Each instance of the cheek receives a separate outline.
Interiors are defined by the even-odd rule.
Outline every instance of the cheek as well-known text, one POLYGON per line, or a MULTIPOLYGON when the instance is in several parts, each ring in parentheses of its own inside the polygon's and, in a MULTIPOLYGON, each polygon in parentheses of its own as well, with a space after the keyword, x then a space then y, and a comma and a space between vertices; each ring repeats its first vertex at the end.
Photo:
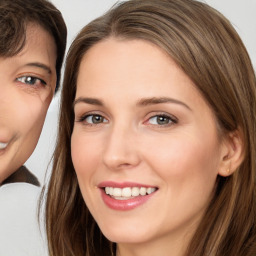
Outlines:
POLYGON ((94 137, 93 133, 89 136, 84 136, 78 133, 74 129, 71 139, 71 155, 73 164, 77 177, 80 189, 83 196, 84 200, 89 208, 93 211, 98 208, 98 204, 94 205, 95 200, 91 200, 94 198, 92 187, 93 189, 95 187, 93 181, 93 176, 99 164, 101 155, 100 151, 101 147, 99 142, 98 144, 94 137))
POLYGON ((8 125, 8 129, 12 135, 15 139, 10 151, 6 158, 7 168, 9 170, 9 174, 14 171, 20 166, 27 160, 34 150, 38 141, 41 132, 45 117, 48 105, 44 104, 42 105, 40 101, 36 100, 32 105, 28 104, 33 102, 22 103, 20 100, 18 110, 12 109, 11 113, 12 117, 8 125))
POLYGON ((93 133, 85 134, 84 133, 80 127, 78 128, 74 127, 74 129, 71 138, 71 149, 72 159, 74 163, 78 168, 79 170, 80 163, 86 163, 86 169, 90 169, 90 167, 87 168, 87 166, 97 165, 100 160, 100 156, 102 156, 101 152, 103 148, 103 139, 102 137, 98 135, 93 133))
POLYGON ((84 199, 87 205, 90 209, 98 208, 97 204, 92 207, 91 205, 96 200, 92 200, 94 197, 95 179, 95 175, 97 176, 98 171, 103 169, 99 167, 101 166, 102 160, 103 139, 95 134, 91 133, 86 135, 78 128, 74 127, 74 130, 71 137, 71 155, 73 164, 77 177, 80 189, 84 199))
POLYGON ((12 94, 13 96, 13 100, 9 109, 8 114, 12 116, 12 125, 17 127, 21 130, 25 131, 29 131, 37 127, 40 129, 43 123, 50 103, 52 98, 52 95, 48 89, 44 90, 41 90, 37 92, 31 92, 21 88, 16 87, 12 94))
POLYGON ((19 109, 20 109, 16 119, 17 123, 22 124, 21 127, 24 133, 30 133, 30 136, 33 136, 34 133, 38 135, 38 133, 40 134, 46 115, 49 105, 50 102, 43 102, 36 100, 32 100, 34 101, 27 102, 26 104, 20 105, 19 109))
POLYGON ((37 98, 33 98, 29 97, 26 103, 20 103, 19 108, 19 112, 17 113, 13 123, 14 129, 17 135, 18 141, 17 147, 19 147, 19 158, 23 158, 25 162, 27 160, 34 150, 38 142, 42 129, 48 108, 50 102, 42 102, 37 98))
POLYGON ((93 134, 90 138, 86 138, 84 135, 83 137, 74 127, 73 135, 72 133, 71 140, 71 155, 74 167, 78 177, 78 180, 80 176, 89 175, 91 169, 92 170, 93 170, 93 166, 97 163, 96 159, 99 151, 99 147, 94 143, 93 136, 93 134))
MULTIPOLYGON (((209 182, 213 183, 217 176, 219 160, 218 147, 215 140, 207 140, 184 135, 184 136, 173 137, 169 140, 160 140, 158 145, 155 141, 154 143, 155 147, 147 147, 147 156, 148 162, 152 165, 152 169, 157 170, 158 174, 163 180, 177 184, 180 186, 180 183, 190 181, 194 181, 198 185, 200 181, 202 186, 204 186, 205 182, 209 184, 209 182)), ((189 183, 193 186, 193 182, 189 183)))

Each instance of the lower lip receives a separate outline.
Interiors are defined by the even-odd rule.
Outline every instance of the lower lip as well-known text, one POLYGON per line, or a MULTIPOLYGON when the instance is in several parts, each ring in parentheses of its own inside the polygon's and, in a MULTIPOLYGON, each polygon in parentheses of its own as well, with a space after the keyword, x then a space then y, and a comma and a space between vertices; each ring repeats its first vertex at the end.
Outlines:
POLYGON ((105 204, 110 208, 114 210, 125 211, 131 210, 140 206, 147 202, 155 193, 155 192, 152 193, 148 195, 142 196, 138 196, 130 199, 124 200, 118 200, 111 197, 105 193, 103 189, 100 189, 101 191, 102 198, 105 204))

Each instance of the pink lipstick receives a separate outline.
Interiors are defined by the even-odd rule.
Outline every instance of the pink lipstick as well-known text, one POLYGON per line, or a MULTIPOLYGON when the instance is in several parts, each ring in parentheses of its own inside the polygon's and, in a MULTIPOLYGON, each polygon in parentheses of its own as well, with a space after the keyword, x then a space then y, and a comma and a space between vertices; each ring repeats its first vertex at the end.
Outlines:
POLYGON ((101 189, 101 195, 104 202, 109 208, 122 211, 131 210, 135 208, 140 206, 146 202, 154 195, 157 190, 157 187, 130 182, 120 183, 113 182, 104 182, 100 183, 98 187, 101 189))

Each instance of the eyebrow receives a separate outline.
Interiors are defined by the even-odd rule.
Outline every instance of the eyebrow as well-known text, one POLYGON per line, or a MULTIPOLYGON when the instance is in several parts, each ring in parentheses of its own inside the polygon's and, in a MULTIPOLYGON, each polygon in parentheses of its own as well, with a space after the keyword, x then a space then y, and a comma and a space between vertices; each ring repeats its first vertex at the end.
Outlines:
POLYGON ((50 74, 51 74, 53 73, 51 69, 51 68, 44 64, 36 62, 31 62, 33 63, 29 63, 25 64, 25 66, 34 67, 40 68, 46 71, 50 74))
POLYGON ((169 103, 173 103, 181 105, 190 110, 192 110, 188 105, 183 102, 176 99, 171 98, 167 97, 153 97, 151 98, 144 98, 139 100, 136 105, 141 106, 145 106, 158 104, 169 103))
POLYGON ((79 103, 84 103, 92 105, 102 106, 104 105, 102 101, 98 99, 94 98, 80 97, 76 99, 73 104, 73 109, 75 105, 79 103))
MULTIPOLYGON (((138 106, 144 106, 160 104, 167 103, 173 103, 181 105, 190 110, 192 110, 189 106, 181 101, 172 98, 166 97, 154 97, 150 98, 144 98, 139 100, 136 104, 138 106)), ((73 109, 75 105, 79 103, 84 103, 92 105, 103 106, 104 106, 103 102, 101 100, 94 98, 80 97, 76 99, 73 104, 73 109)))

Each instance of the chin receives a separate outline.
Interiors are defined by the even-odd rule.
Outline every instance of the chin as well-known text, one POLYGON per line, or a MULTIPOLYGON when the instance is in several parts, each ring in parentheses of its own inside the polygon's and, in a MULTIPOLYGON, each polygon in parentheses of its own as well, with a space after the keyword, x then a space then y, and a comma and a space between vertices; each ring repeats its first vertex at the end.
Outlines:
POLYGON ((116 243, 131 243, 129 244, 138 243, 142 243, 148 241, 146 240, 150 240, 150 235, 149 237, 150 232, 145 232, 145 229, 141 230, 135 228, 137 227, 128 228, 122 227, 122 226, 118 228, 114 228, 113 230, 113 226, 111 229, 101 229, 104 236, 110 241, 116 243))

